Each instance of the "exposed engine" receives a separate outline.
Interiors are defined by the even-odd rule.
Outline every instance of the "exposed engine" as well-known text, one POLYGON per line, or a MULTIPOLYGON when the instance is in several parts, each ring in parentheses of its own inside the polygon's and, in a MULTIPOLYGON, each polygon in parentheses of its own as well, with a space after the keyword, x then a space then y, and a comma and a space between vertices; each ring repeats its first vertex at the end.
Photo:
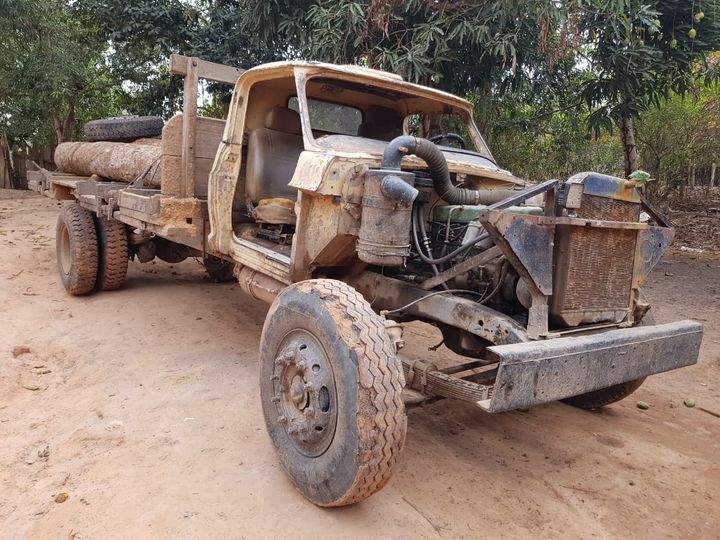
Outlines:
MULTIPOLYGON (((657 241, 644 235, 639 242, 641 197, 633 182, 594 173, 581 173, 563 183, 551 181, 538 186, 537 194, 504 190, 476 190, 457 187, 441 152, 429 141, 405 136, 391 141, 385 152, 382 167, 367 173, 361 228, 357 247, 359 259, 380 267, 399 278, 416 283, 423 289, 464 295, 514 318, 523 324, 546 328, 564 328, 596 323, 622 323, 638 304, 637 287, 641 278, 636 267, 637 251, 657 241), (401 156, 412 152, 426 161, 429 171, 400 171, 401 156), (533 324, 533 308, 542 319, 533 324)), ((663 232, 653 250, 662 252, 669 242, 663 232)))

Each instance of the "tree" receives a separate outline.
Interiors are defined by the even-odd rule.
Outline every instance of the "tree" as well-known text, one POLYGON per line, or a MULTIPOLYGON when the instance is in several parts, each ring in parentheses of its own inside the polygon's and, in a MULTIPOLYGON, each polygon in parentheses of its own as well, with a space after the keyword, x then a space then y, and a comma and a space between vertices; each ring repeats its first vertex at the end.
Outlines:
POLYGON ((169 116, 178 109, 183 81, 171 75, 167 67, 168 57, 174 53, 193 55, 198 34, 204 23, 204 2, 186 2, 179 0, 129 0, 121 2, 102 0, 75 0, 72 8, 76 18, 86 27, 96 27, 106 40, 107 54, 107 75, 113 86, 119 90, 118 101, 121 109, 131 114, 169 116))
POLYGON ((60 0, 25 0, 21 2, 4 2, 0 11, 0 86, 0 129, 6 131, 15 142, 41 144, 66 141, 72 138, 80 120, 112 109, 113 94, 102 71, 101 61, 104 45, 90 28, 81 26, 71 15, 67 4, 60 0))
POLYGON ((648 187, 649 194, 655 198, 662 199, 673 189, 682 189, 691 180, 693 172, 705 172, 708 186, 713 163, 717 163, 720 152, 720 127, 717 120, 720 115, 720 88, 706 86, 693 91, 684 97, 677 95, 672 96, 659 107, 652 107, 643 113, 636 124, 636 136, 640 150, 642 168, 648 171, 654 180, 648 187))
POLYGON ((590 78, 582 93, 592 111, 588 119, 589 125, 596 133, 618 126, 623 144, 626 176, 638 168, 638 155, 635 137, 635 122, 639 115, 653 105, 658 106, 673 94, 683 95, 704 77, 710 74, 706 60, 708 53, 720 48, 720 12, 714 2, 679 0, 580 0, 569 7, 568 15, 571 27, 578 28, 579 42, 583 42, 582 52, 590 78))
MULTIPOLYGON (((119 100, 124 110, 137 114, 158 115, 168 117, 178 109, 183 82, 170 74, 167 68, 167 59, 173 53, 200 57, 206 60, 244 68, 279 59, 270 44, 245 30, 250 12, 245 3, 238 0, 129 0, 122 2, 109 2, 105 0, 75 0, 74 11, 87 24, 96 26, 107 36, 110 49, 109 60, 109 75, 115 86, 124 88, 119 100)), ((210 90, 229 103, 227 88, 211 86, 210 90)), ((221 103, 216 112, 222 109, 221 103)))
POLYGON ((554 92, 539 92, 534 90, 533 85, 526 85, 512 93, 507 93, 489 103, 486 99, 478 102, 474 93, 469 96, 476 104, 476 109, 486 118, 484 135, 498 163, 520 177, 535 181, 566 177, 583 170, 591 170, 613 175, 622 174, 622 148, 617 138, 605 133, 595 136, 587 131, 586 123, 589 112, 583 101, 577 97, 587 78, 574 70, 563 70, 566 77, 565 83, 553 85, 554 92))
POLYGON ((500 91, 515 87, 518 83, 543 69, 543 63, 566 52, 564 37, 554 31, 562 21, 564 11, 557 2, 550 0, 484 0, 473 2, 459 2, 448 0, 390 0, 385 2, 362 0, 278 0, 271 2, 260 0, 247 0, 244 4, 244 15, 240 22, 241 28, 252 35, 256 35, 279 57, 297 56, 339 63, 360 64, 401 74, 407 80, 435 86, 461 94, 479 88, 500 91))

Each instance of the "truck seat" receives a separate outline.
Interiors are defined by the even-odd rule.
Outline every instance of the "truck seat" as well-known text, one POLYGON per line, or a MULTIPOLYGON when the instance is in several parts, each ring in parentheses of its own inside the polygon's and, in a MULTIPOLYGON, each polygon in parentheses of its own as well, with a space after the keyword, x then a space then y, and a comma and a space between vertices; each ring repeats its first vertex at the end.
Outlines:
POLYGON ((264 127, 252 130, 249 135, 248 144, 246 179, 246 197, 256 204, 263 199, 285 198, 295 201, 297 197, 297 190, 288 186, 293 175, 300 155, 304 148, 299 114, 291 109, 276 106, 268 112, 265 119, 264 127))

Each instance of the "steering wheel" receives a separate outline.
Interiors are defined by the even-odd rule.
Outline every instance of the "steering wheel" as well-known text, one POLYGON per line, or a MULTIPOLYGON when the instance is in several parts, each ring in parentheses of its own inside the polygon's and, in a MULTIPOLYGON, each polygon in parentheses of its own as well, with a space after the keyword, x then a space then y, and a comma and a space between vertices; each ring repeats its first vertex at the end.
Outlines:
POLYGON ((447 133, 442 133, 432 137, 428 140, 433 143, 437 143, 441 141, 455 142, 459 144, 460 148, 466 149, 466 144, 464 139, 461 135, 454 133, 449 132, 447 133))

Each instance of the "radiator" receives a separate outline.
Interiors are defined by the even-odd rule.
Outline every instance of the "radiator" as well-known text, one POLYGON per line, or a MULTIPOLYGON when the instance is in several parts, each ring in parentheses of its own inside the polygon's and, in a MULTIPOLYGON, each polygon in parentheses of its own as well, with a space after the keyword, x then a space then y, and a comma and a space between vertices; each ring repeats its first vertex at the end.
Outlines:
MULTIPOLYGON (((631 300, 631 289, 637 234, 635 229, 596 228, 559 225, 555 232, 553 295, 550 307, 550 313, 556 325, 567 326, 604 322, 621 322, 627 315, 631 300)), ((580 208, 576 209, 577 217, 607 221, 638 222, 641 208, 639 203, 584 193, 580 208)))

